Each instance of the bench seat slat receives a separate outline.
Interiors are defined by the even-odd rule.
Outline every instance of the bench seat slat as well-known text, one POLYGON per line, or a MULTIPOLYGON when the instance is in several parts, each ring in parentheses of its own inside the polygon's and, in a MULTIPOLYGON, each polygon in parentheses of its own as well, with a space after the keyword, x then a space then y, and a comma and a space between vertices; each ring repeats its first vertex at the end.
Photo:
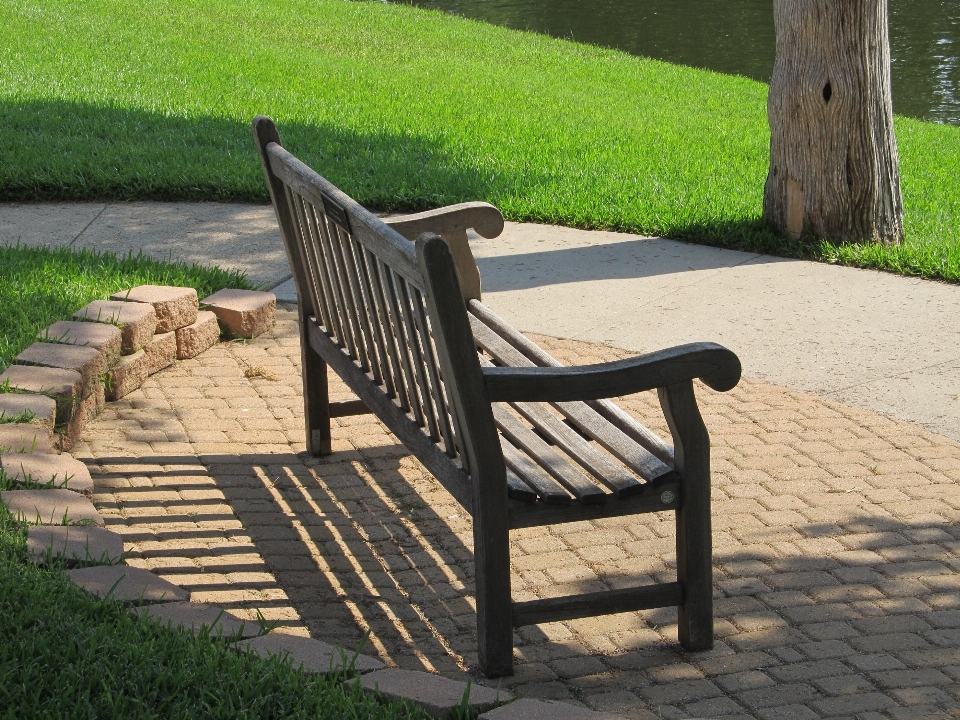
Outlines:
POLYGON ((537 492, 532 489, 514 473, 508 468, 506 472, 508 496, 509 498, 529 503, 537 501, 537 492))
MULTIPOLYGON (((581 402, 552 403, 557 409, 580 429, 608 451, 623 462, 634 472, 648 482, 675 476, 672 469, 585 403, 581 402)), ((514 367, 533 366, 533 362, 504 340, 492 329, 478 318, 470 314, 471 328, 478 343, 499 362, 514 367)), ((620 498, 637 491, 637 485, 625 484, 626 493, 617 491, 620 498)))
MULTIPOLYGON (((481 323, 524 355, 536 366, 545 367, 559 367, 563 365, 477 300, 471 300, 468 305, 470 317, 479 319, 481 323)), ((673 448, 654 433, 640 424, 610 400, 594 400, 586 403, 622 431, 663 462, 669 465, 673 464, 673 448)))
POLYGON ((510 403, 512 407, 531 423, 545 434, 568 455, 572 457, 592 474, 622 498, 638 493, 642 487, 633 474, 597 449, 570 427, 540 404, 534 403, 510 403))
POLYGON ((508 470, 520 476, 527 485, 533 488, 537 496, 541 498, 544 503, 568 505, 571 503, 571 497, 569 493, 537 464, 526 455, 515 447, 501 435, 500 444, 508 470))
POLYGON ((504 405, 497 403, 493 405, 493 416, 498 427, 508 440, 526 452, 554 477, 583 504, 605 502, 610 494, 592 482, 556 449, 548 444, 529 428, 504 405))

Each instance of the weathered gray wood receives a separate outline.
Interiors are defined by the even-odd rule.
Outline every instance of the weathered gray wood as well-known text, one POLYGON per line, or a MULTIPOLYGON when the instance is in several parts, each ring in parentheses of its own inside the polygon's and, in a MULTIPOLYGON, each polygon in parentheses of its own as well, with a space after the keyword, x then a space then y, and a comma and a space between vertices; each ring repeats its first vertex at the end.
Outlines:
POLYGON ((359 254, 357 260, 362 278, 366 308, 370 318, 374 343, 376 347, 380 371, 380 381, 384 384, 388 396, 395 397, 396 392, 387 344, 383 324, 386 314, 380 305, 375 282, 375 277, 371 272, 369 251, 365 248, 358 245, 357 250, 359 254))
POLYGON ((401 408, 405 411, 410 409, 403 377, 403 371, 397 347, 397 340, 393 327, 393 318, 386 294, 391 291, 387 269, 378 258, 367 250, 370 256, 370 270, 373 281, 377 306, 380 314, 380 322, 384 332, 384 340, 392 370, 391 377, 392 385, 388 383, 388 394, 396 397, 401 408))
POLYGON ((493 677, 512 674, 512 627, 507 609, 511 601, 509 565, 510 561, 506 505, 508 500, 506 472, 490 402, 484 391, 482 376, 464 302, 460 293, 455 265, 448 246, 438 235, 427 234, 417 239, 415 245, 421 271, 427 286, 425 293, 444 381, 456 403, 463 444, 472 468, 476 599, 478 620, 479 662, 486 675, 493 677))
MULTIPOLYGON (((588 405, 612 423, 629 437, 633 439, 667 465, 673 465, 673 449, 656 435, 640 424, 608 399, 601 399, 587 402, 588 405)), ((544 367, 563 367, 561 363, 536 345, 483 304, 476 301, 471 301, 469 305, 470 313, 533 362, 534 365, 544 367)))
POLYGON ((683 601, 684 589, 678 582, 596 592, 572 596, 558 597, 513 603, 511 613, 514 628, 527 625, 562 621, 585 617, 626 612, 677 605, 683 601))
POLYGON ((709 436, 697 407, 692 381, 665 386, 658 391, 662 408, 673 436, 676 468, 683 481, 683 502, 676 515, 677 576, 684 589, 684 601, 678 612, 679 640, 687 650, 705 650, 713 647, 712 548, 710 501, 710 467, 709 436))
POLYGON ((491 401, 540 401, 553 402, 607 398, 650 390, 686 380, 698 378, 710 387, 719 391, 729 390, 738 383, 740 375, 740 364, 737 356, 722 346, 712 343, 691 343, 622 360, 585 366, 555 368, 527 367, 517 368, 495 367, 483 369, 484 384, 491 401))
POLYGON ((498 404, 493 406, 493 414, 497 427, 511 442, 535 459, 540 466, 546 470, 555 478, 582 503, 592 503, 605 502, 610 494, 603 488, 599 487, 581 472, 563 455, 545 442, 505 407, 498 404))
POLYGON ((331 418, 369 414, 373 411, 361 400, 351 401, 333 402, 329 403, 329 415, 331 418))
MULTIPOLYGON (((583 402, 552 403, 558 410, 581 430, 622 461, 643 479, 650 481, 668 477, 672 472, 671 468, 583 402)), ((534 362, 502 338, 475 315, 470 314, 471 330, 478 344, 500 364, 512 367, 532 367, 534 362)), ((647 434, 653 434, 640 426, 647 434)))
POLYGON ((436 413, 434 408, 430 389, 428 385, 425 369, 425 360, 420 336, 416 325, 414 311, 412 307, 412 300, 406 283, 402 283, 398 289, 398 299, 401 311, 408 334, 410 345, 412 365, 415 372, 416 382, 420 392, 420 403, 426 422, 426 426, 433 440, 438 441, 440 436, 436 413))
POLYGON ((537 492, 536 493, 545 503, 569 505, 571 501, 571 495, 545 471, 525 454, 514 446, 505 438, 500 436, 501 448, 507 467, 522 478, 525 483, 537 492))
POLYGON ((333 250, 333 255, 338 277, 338 283, 341 289, 341 296, 345 313, 346 324, 349 328, 351 354, 365 371, 370 369, 371 365, 367 352, 366 339, 363 326, 357 293, 349 262, 349 258, 352 254, 350 250, 350 236, 327 218, 328 233, 333 250))
POLYGON ((389 266, 385 266, 384 270, 386 274, 384 288, 391 319, 391 325, 396 341, 396 348, 400 358, 401 373, 398 380, 402 381, 406 398, 414 417, 419 425, 424 426, 425 422, 423 410, 420 404, 419 395, 410 355, 410 344, 403 317, 400 310, 398 295, 398 286, 404 281, 389 266))
POLYGON ((509 527, 513 529, 565 523, 671 510, 675 510, 680 506, 681 492, 680 482, 644 483, 641 493, 630 498, 616 499, 603 503, 586 504, 576 503, 566 505, 538 502, 534 504, 512 502, 508 503, 509 527))
POLYGON ((535 502, 537 498, 537 493, 533 490, 515 474, 508 469, 506 473, 507 481, 508 498, 530 503, 535 502))
POLYGON ((373 325, 377 323, 375 319, 371 322, 370 312, 373 308, 372 300, 369 296, 369 288, 365 280, 365 276, 361 271, 361 266, 358 262, 357 253, 364 250, 363 246, 349 241, 344 244, 345 254, 356 305, 364 340, 364 345, 369 362, 369 367, 377 384, 383 384, 383 372, 382 359, 378 351, 373 325))
POLYGON ((473 514, 473 494, 470 477, 454 464, 422 431, 416 423, 390 400, 382 390, 370 382, 366 374, 359 369, 326 334, 314 319, 310 318, 307 323, 309 343, 367 407, 371 409, 378 417, 424 465, 464 508, 468 512, 473 514))
POLYGON ((429 326, 425 311, 424 301, 420 292, 414 289, 412 299, 413 308, 418 334, 421 340, 421 353, 425 360, 427 368, 427 374, 432 395, 441 437, 445 450, 450 457, 456 457, 457 451, 453 438, 448 408, 441 382, 435 351, 429 330, 429 326))

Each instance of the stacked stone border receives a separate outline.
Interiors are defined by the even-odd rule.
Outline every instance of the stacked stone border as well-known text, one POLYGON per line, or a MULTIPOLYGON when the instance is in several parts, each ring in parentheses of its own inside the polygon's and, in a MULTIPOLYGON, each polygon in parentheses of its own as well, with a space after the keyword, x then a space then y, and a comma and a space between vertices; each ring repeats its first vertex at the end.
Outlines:
POLYGON ((91 501, 93 482, 86 465, 67 454, 86 426, 111 401, 115 401, 138 389, 146 378, 183 359, 194 358, 222 339, 253 339, 274 326, 277 300, 272 293, 224 289, 200 301, 193 288, 143 285, 92 302, 74 313, 72 321, 59 321, 39 333, 37 341, 17 356, 15 363, 0 375, 0 416, 33 415, 31 421, 0 424, 0 471, 23 488, 0 492, 0 500, 18 520, 28 523, 27 550, 29 559, 37 564, 66 563, 70 580, 98 598, 112 598, 128 605, 133 613, 193 633, 209 632, 237 648, 264 657, 283 654, 308 673, 356 673, 355 679, 368 694, 413 702, 434 718, 445 720, 465 704, 483 720, 614 720, 616 716, 555 701, 519 699, 501 690, 417 671, 386 668, 380 660, 359 653, 352 656, 322 641, 286 634, 241 619, 213 605, 190 601, 190 592, 146 570, 125 565, 122 536, 103 528, 104 520, 91 501))

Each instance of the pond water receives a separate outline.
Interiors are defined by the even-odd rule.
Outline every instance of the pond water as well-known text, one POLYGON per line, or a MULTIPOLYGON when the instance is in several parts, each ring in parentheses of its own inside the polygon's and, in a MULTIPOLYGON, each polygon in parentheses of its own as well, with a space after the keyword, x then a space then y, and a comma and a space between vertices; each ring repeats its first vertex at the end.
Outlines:
MULTIPOLYGON (((618 49, 634 54, 769 82, 775 57, 775 36, 773 24, 773 0, 414 0, 403 0, 420 7, 437 9, 495 24, 618 49)), ((894 110, 899 114, 960 126, 960 0, 889 0, 894 110)))

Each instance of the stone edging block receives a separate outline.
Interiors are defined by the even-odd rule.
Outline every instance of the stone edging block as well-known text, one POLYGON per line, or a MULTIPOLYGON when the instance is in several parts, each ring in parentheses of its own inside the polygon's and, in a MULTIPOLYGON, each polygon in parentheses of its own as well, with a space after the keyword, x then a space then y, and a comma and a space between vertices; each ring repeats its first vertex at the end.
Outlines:
POLYGON ((27 554, 35 564, 44 564, 51 559, 62 559, 71 564, 82 563, 117 563, 123 558, 123 540, 121 536, 103 528, 91 526, 30 526, 27 532, 27 554))
POLYGON ((111 300, 151 304, 157 317, 156 333, 167 333, 192 324, 196 322, 198 309, 198 297, 196 289, 172 286, 142 285, 129 290, 112 294, 111 300))
POLYGON ((10 365, 0 376, 0 384, 8 382, 10 387, 26 392, 43 394, 53 398, 57 406, 56 423, 66 422, 72 417, 75 403, 80 399, 83 379, 79 372, 72 370, 48 367, 17 365, 10 365))
POLYGON ((106 400, 115 401, 140 388, 143 382, 149 375, 149 358, 142 349, 132 354, 121 357, 118 363, 108 372, 105 387, 106 400))
POLYGON ((151 375, 173 364, 177 356, 177 346, 176 333, 172 331, 160 334, 155 334, 153 340, 143 347, 143 351, 147 357, 147 373, 151 375))
POLYGON ((103 353, 106 367, 110 367, 115 364, 121 353, 122 337, 121 331, 117 326, 100 323, 70 321, 57 321, 43 331, 38 334, 38 339, 44 341, 93 347, 103 353))
POLYGON ((175 602, 161 605, 139 607, 135 611, 138 617, 154 617, 162 624, 200 634, 204 626, 209 629, 213 637, 219 636, 230 639, 250 638, 259 634, 260 628, 257 622, 242 620, 214 606, 205 603, 175 602))
MULTIPOLYGON (((366 692, 379 694, 390 699, 405 699, 413 702, 437 720, 447 720, 452 710, 460 705, 467 690, 468 683, 422 672, 394 669, 384 669, 364 675, 353 682, 360 682, 366 692)), ((476 711, 481 712, 492 709, 496 703, 509 701, 513 696, 508 692, 470 683, 469 688, 469 706, 476 711)))
POLYGON ((0 425, 0 450, 4 453, 49 454, 54 453, 53 436, 52 432, 42 425, 30 423, 6 423, 0 425))
POLYGON ((218 342, 220 335, 220 330, 216 315, 208 311, 199 311, 197 322, 176 331, 177 353, 177 359, 191 359, 218 342))
POLYGON ((0 467, 8 478, 23 484, 30 482, 43 485, 49 483, 55 487, 91 495, 93 488, 93 482, 89 471, 84 463, 66 454, 45 454, 5 453, 0 455, 0 467))
POLYGON ((202 305, 214 313, 225 328, 228 335, 235 338, 252 338, 258 336, 272 327, 275 321, 276 307, 276 297, 271 293, 265 292, 231 289, 222 289, 202 300, 202 305))
POLYGON ((16 416, 25 411, 30 411, 36 416, 30 423, 45 427, 51 434, 54 430, 56 418, 56 403, 54 399, 44 395, 28 393, 2 393, 0 397, 0 418, 16 416))
MULTIPOLYGON (((261 657, 267 657, 273 655, 289 655, 295 669, 302 667, 305 672, 320 674, 341 671, 349 666, 354 657, 354 653, 347 652, 319 640, 277 632, 271 633, 237 643, 237 649, 249 649, 255 654, 261 657)), ((385 665, 377 659, 358 654, 353 662, 353 668, 361 673, 382 669, 385 665)))
POLYGON ((148 570, 121 565, 105 565, 74 570, 67 572, 72 581, 87 591, 101 598, 110 596, 125 604, 136 605, 151 603, 168 603, 185 600, 189 597, 189 592, 157 576, 148 570))
POLYGON ((42 366, 77 371, 81 377, 80 396, 86 397, 93 391, 105 369, 105 358, 96 348, 60 343, 35 342, 17 356, 16 361, 19 365, 34 366, 42 366))
POLYGON ((558 701, 540 700, 523 698, 484 713, 479 716, 478 720, 622 720, 617 716, 603 712, 593 711, 558 701))
POLYGON ((16 490, 0 492, 0 502, 7 506, 11 514, 18 519, 29 524, 50 525, 61 525, 83 521, 92 522, 102 527, 104 521, 90 500, 76 492, 60 489, 49 489, 47 490, 16 490))
POLYGON ((102 323, 107 323, 119 326, 121 333, 121 354, 131 354, 139 350, 153 338, 157 325, 157 316, 151 304, 115 301, 111 300, 95 300, 73 314, 74 319, 102 323))
POLYGON ((62 438, 62 449, 66 451, 71 449, 75 440, 79 437, 86 424, 94 419, 105 407, 105 389, 102 384, 98 384, 95 391, 75 405, 71 417, 67 423, 62 438))

